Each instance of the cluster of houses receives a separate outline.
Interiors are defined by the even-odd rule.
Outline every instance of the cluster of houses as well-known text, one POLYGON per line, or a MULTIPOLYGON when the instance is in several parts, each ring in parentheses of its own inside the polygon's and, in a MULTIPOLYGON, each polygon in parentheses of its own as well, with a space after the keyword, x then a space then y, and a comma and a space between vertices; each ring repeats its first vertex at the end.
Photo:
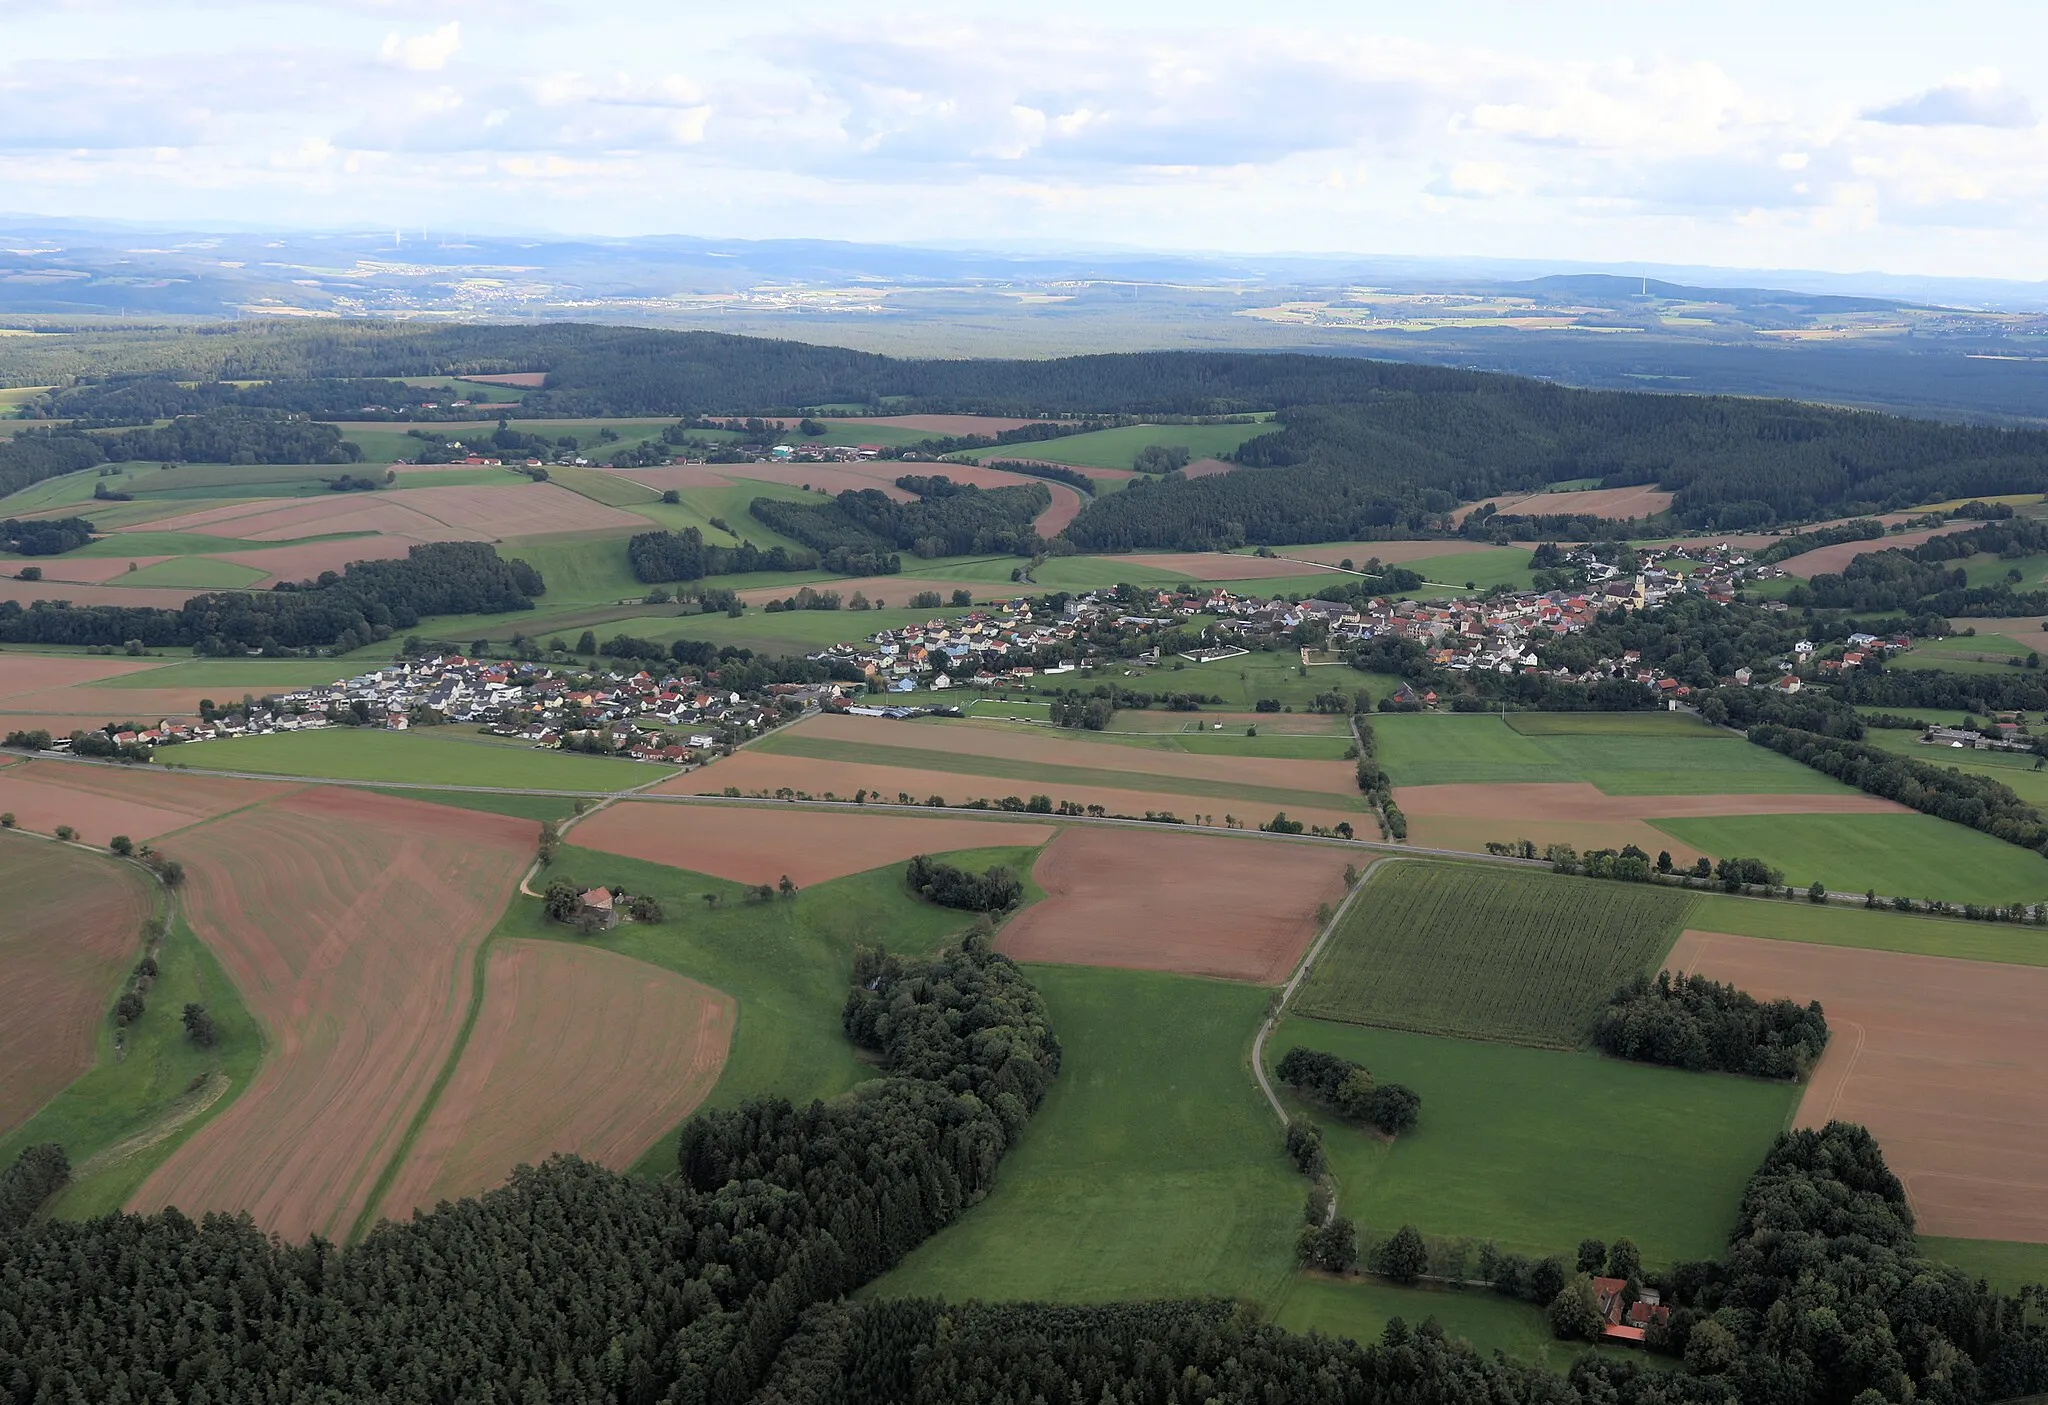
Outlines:
POLYGON ((164 719, 156 727, 118 734, 115 741, 157 746, 352 725, 402 731, 427 722, 479 723, 487 733, 526 740, 537 748, 596 749, 651 762, 689 765, 701 753, 756 736, 787 703, 793 711, 839 696, 838 686, 776 685, 758 699, 647 671, 568 675, 537 664, 496 662, 448 655, 397 662, 357 676, 215 710, 196 718, 164 719))

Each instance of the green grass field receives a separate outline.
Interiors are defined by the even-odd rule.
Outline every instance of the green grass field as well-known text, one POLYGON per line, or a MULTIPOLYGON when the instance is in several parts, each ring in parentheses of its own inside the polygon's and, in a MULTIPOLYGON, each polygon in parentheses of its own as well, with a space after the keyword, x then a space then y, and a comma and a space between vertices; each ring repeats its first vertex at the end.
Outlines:
POLYGON ((1955 823, 1920 814, 1746 816, 1652 820, 1653 826, 1709 854, 1758 856, 1784 871, 1788 883, 1803 888, 1818 879, 1834 891, 1859 892, 1875 887, 1881 895, 1985 903, 2036 902, 2048 897, 2048 865, 2040 856, 1955 823))
POLYGON ((246 588, 265 578, 270 572, 238 563, 202 557, 165 560, 113 578, 108 583, 113 585, 221 590, 246 588))
POLYGON ((1656 887, 1560 877, 1540 871, 1414 861, 1382 863, 1295 997, 1294 1008, 1302 1014, 1361 1024, 1561 1048, 1574 1048, 1586 1041, 1597 1010, 1620 981, 1659 962, 1676 939, 1692 900, 1681 892, 1656 887))
POLYGON ((1256 651, 1237 657, 1202 664, 1174 658, 1148 673, 1152 682, 1126 685, 1151 692, 1189 692, 1223 697, 1222 708, 1251 713, 1260 699, 1274 699, 1285 706, 1304 707, 1317 695, 1333 691, 1351 694, 1365 688, 1375 701, 1399 687, 1398 680, 1358 671, 1345 666, 1301 667, 1298 653, 1278 650, 1267 652, 1256 651))
MULTIPOLYGON (((10 1164, 22 1147, 52 1140, 64 1145, 75 1178, 51 1205, 51 1213, 73 1219, 117 1211, 147 1176, 191 1133, 220 1112, 248 1083, 261 1059, 263 1034, 214 958, 177 915, 158 955, 159 975, 147 998, 146 1012, 132 1028, 126 1056, 116 1057, 110 1021, 100 1026, 96 1064, 0 1143, 0 1165, 10 1164), (210 1107, 151 1145, 118 1146, 141 1139, 182 1106, 194 1084, 217 1071, 229 1080, 228 1089, 210 1107), (221 1036, 215 1050, 199 1050, 185 1037, 180 1015, 186 1003, 205 1004, 221 1036)), ((25 838, 0 839, 0 863, 29 862, 48 874, 51 847, 25 838)), ((119 982, 106 993, 109 1007, 119 991, 119 982)), ((93 862, 75 851, 65 851, 64 857, 93 862)))
POLYGON ((659 492, 635 481, 610 472, 586 468, 556 466, 549 469, 550 480, 580 495, 609 506, 632 509, 661 500, 659 492))
POLYGON ((994 459, 1035 459, 1082 468, 1130 469, 1137 454, 1149 445, 1187 448, 1192 458, 1216 457, 1234 451, 1248 439, 1276 431, 1274 424, 1263 422, 1251 424, 1173 425, 1138 425, 1086 433, 1048 441, 1000 446, 972 451, 962 456, 979 462, 994 459))
POLYGON ((158 763, 173 769, 232 771, 296 777, 456 786, 470 785, 574 791, 615 791, 650 784, 675 773, 674 768, 627 760, 532 749, 523 742, 508 743, 482 737, 469 727, 453 726, 402 732, 341 728, 241 738, 160 750, 158 763))
POLYGON ((1919 1239, 1920 1252, 1926 1257, 1984 1279, 1996 1290, 2012 1293, 2029 1284, 2048 1284, 2048 1245, 1982 1240, 1944 1238, 1922 1235, 1919 1239))
POLYGON ((637 580, 631 572, 624 536, 612 536, 571 541, 535 542, 505 549, 505 555, 525 560, 542 574, 547 591, 539 602, 543 609, 578 603, 610 603, 643 598, 651 587, 637 580))
MULTIPOLYGON (((1864 743, 1922 762, 1965 773, 1989 777, 2011 788, 2022 800, 2048 811, 2048 768, 2036 769, 2040 759, 2028 754, 1973 750, 1920 744, 1917 732, 1875 728, 1868 728, 1864 743)), ((1963 714, 1959 711, 1931 715, 1917 708, 1912 715, 1929 722, 1958 723, 1963 714)))
POLYGON ((1774 939, 2024 965, 2048 965, 2048 931, 2039 928, 1928 917, 1865 909, 1860 903, 1818 906, 1799 900, 1790 902, 1744 898, 1713 894, 1698 897, 1686 924, 1693 929, 1774 939))
POLYGON ((1495 549, 1416 559, 1404 563, 1404 568, 1421 575, 1427 584, 1423 589, 1408 593, 1425 598, 1442 594, 1442 590, 1431 588, 1448 586, 1458 590, 1476 589, 1480 593, 1500 585, 1522 590, 1532 589, 1531 550, 1523 547, 1502 547, 1495 549))
POLYGON ((1784 757, 1683 714, 1406 714, 1377 714, 1373 719, 1380 761, 1397 785, 1588 782, 1609 795, 1846 793, 1847 787, 1784 757))
POLYGON ((976 754, 964 749, 960 753, 811 737, 796 729, 784 729, 754 744, 758 750, 825 761, 944 772, 1017 781, 1023 794, 1042 790, 1057 799, 1059 785, 1103 787, 1191 797, 1210 797, 1247 806, 1300 807, 1326 809, 1360 809, 1363 803, 1353 795, 1251 785, 1114 769, 1115 754, 1105 747, 1104 766, 1099 768, 1036 762, 976 754))
POLYGON ((2038 590, 2048 575, 2048 555, 2035 555, 2009 560, 1994 554, 1979 554, 1947 564, 1950 570, 1959 567, 1964 571, 1971 586, 1982 586, 2014 581, 2014 589, 2019 591, 2038 590), (2019 573, 2015 581, 2012 572, 2019 573))
POLYGON ((200 659, 168 663, 162 667, 115 675, 83 686, 109 690, 182 688, 192 690, 195 704, 199 697, 212 695, 219 701, 238 700, 244 692, 258 697, 331 683, 363 671, 363 667, 331 660, 241 658, 237 659, 200 659))
POLYGON ((574 813, 574 800, 556 796, 535 796, 477 791, 433 790, 393 787, 367 787, 376 793, 396 798, 509 816, 543 822, 564 820, 574 813))
POLYGON ((513 487, 530 484, 532 480, 524 472, 500 467, 453 468, 435 467, 412 469, 398 469, 395 483, 390 486, 395 489, 470 486, 494 486, 513 487))
POLYGON ((197 555, 277 548, 305 542, 343 540, 371 535, 367 533, 336 533, 279 541, 262 541, 221 537, 207 534, 137 530, 99 538, 76 549, 69 555, 96 558, 137 558, 147 555, 197 555))
POLYGON ((1611 1060, 1589 1052, 1550 1051, 1289 1018, 1268 1045, 1273 1060, 1299 1044, 1358 1060, 1381 1078, 1414 1087, 1423 1101, 1419 1126, 1391 1144, 1319 1114, 1344 1213, 1381 1234, 1411 1222, 1427 1234, 1489 1240, 1526 1254, 1570 1253, 1583 1237, 1633 1237, 1652 1265, 1721 1255, 1745 1184, 1798 1103, 1797 1086, 1611 1060), (1621 1188, 1654 1185, 1653 1194, 1635 1195, 1621 1188))
POLYGON ((1244 1067, 1247 1047, 1269 997, 1259 988, 1153 973, 1033 966, 1029 976, 1044 994, 1065 1053, 1059 1079, 1003 1167, 995 1192, 865 1290, 870 1295, 1080 1301, 1213 1294, 1272 1304, 1289 1284, 1304 1184, 1283 1158, 1279 1128, 1244 1067))
POLYGON ((1510 1357, 1562 1373, 1588 1349, 1584 1345, 1557 1341, 1542 1309, 1478 1289, 1460 1291, 1402 1287, 1373 1277, 1342 1279, 1303 1273, 1292 1284, 1274 1318, 1277 1325, 1294 1332, 1320 1331, 1328 1336, 1369 1344, 1377 1344, 1388 1321, 1399 1317, 1411 1329, 1434 1317, 1449 1338, 1465 1340, 1484 1356, 1499 1351, 1510 1357))
MULTIPOLYGON (((1232 723, 1216 731, 1197 721, 1182 722, 1175 730, 1089 732, 1077 728, 1048 733, 1045 726, 1006 725, 1007 719, 993 708, 1030 706, 997 702, 990 708, 978 708, 970 715, 977 724, 1014 734, 1056 735, 1062 740, 1137 749, 1199 755, 1342 761, 1352 742, 1348 732, 1327 731, 1312 733, 1281 732, 1263 721, 1258 724, 1232 723), (1257 726, 1257 735, 1247 735, 1247 725, 1257 726)), ((1035 711, 1020 711, 1013 714, 1020 721, 1047 722, 1044 704, 1035 711)), ((960 725, 939 719, 921 719, 920 726, 960 725)), ((1120 713, 1119 724, 1132 714, 1120 713)), ((1105 760, 1113 760, 1114 753, 1105 753, 1105 760)), ((1333 717, 1329 720, 1341 726, 1341 719, 1333 717)))

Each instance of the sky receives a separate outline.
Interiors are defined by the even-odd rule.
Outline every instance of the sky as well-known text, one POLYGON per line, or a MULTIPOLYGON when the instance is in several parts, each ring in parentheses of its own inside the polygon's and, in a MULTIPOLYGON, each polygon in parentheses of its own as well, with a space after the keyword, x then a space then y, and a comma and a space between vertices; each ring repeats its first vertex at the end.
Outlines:
POLYGON ((1028 3, 762 0, 337 0, 288 4, 214 0, 0 0, 0 211, 189 225, 775 238, 1634 262, 2048 280, 2048 3, 2013 0, 1685 0, 1348 0, 1032 0, 1028 3))

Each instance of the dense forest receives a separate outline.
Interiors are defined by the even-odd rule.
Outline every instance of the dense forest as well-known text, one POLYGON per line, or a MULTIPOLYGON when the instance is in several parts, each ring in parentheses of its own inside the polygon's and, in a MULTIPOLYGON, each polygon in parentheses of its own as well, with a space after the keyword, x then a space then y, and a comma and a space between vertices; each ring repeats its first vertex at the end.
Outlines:
POLYGON ((818 558, 809 552, 793 553, 780 545, 764 551, 747 542, 733 548, 705 544, 700 530, 691 526, 679 532, 659 531, 634 535, 627 544, 628 559, 636 579, 648 583, 690 582, 711 575, 815 569, 818 558))
POLYGON ((1595 1046, 1616 1057, 1701 1071, 1710 1070, 1774 1079, 1802 1079, 1819 1060, 1830 1034, 1819 1002, 1802 1007, 1786 998, 1764 1003, 1735 987, 1703 976, 1661 971, 1655 981, 1640 973, 1616 991, 1599 1015, 1594 1034, 1595 1046))
POLYGON ((1051 502, 1049 491, 1036 484, 984 489, 938 477, 903 477, 898 484, 918 494, 916 502, 899 502, 877 489, 848 490, 827 503, 810 504, 767 498, 754 499, 749 511, 769 528, 819 552, 829 564, 836 552, 872 561, 906 551, 925 558, 973 553, 1033 555, 1043 544, 1030 524, 1051 502))
POLYGON ((752 1398, 804 1310, 868 1282, 990 1190, 998 1165, 1059 1070, 1059 1049, 1038 994, 1009 961, 976 940, 929 961, 901 962, 873 952, 862 958, 843 1018, 849 1037, 874 1053, 883 1075, 830 1102, 757 1101, 694 1117, 678 1141, 678 1176, 648 1181, 565 1157, 518 1171, 503 1189, 376 1229, 359 1245, 285 1244, 264 1236, 247 1218, 113 1215, 82 1223, 50 1222, 0 1243, 0 1401, 670 1401, 722 1405, 752 1398))
POLYGON ((530 610, 546 584, 525 561, 501 559, 488 543, 443 542, 414 545, 404 560, 354 561, 340 573, 325 572, 318 580, 261 592, 219 592, 194 596, 178 609, 114 606, 78 606, 40 600, 24 609, 18 601, 0 601, 0 642, 116 646, 132 640, 152 648, 184 645, 207 656, 312 649, 350 650, 414 627, 425 616, 530 610))
MULTIPOLYGON (((1090 550, 1384 537, 1447 529, 1453 503, 1574 478, 1611 486, 1655 484, 1675 492, 1674 519, 1687 526, 1725 530, 1886 510, 1926 501, 2048 489, 2048 432, 1953 426, 1784 401, 1578 389, 1504 375, 1343 357, 1258 353, 1152 352, 1036 360, 905 360, 829 347, 720 334, 571 325, 399 329, 380 324, 339 324, 313 329, 224 330, 148 341, 157 351, 113 363, 153 372, 143 379, 62 388, 41 405, 122 417, 195 406, 201 417, 360 412, 362 405, 408 399, 390 377, 512 369, 545 371, 546 384, 500 412, 515 416, 788 414, 819 405, 855 405, 878 413, 967 412, 1027 416, 1159 418, 1279 411, 1276 430, 1247 441, 1236 457, 1257 475, 1168 476, 1091 502, 1069 535, 1090 550), (263 388, 178 390, 175 380, 276 380, 263 388)), ((1554 524, 1567 539, 1581 535, 1583 524, 1505 519, 1472 530, 1530 540, 1554 524)))
MULTIPOLYGON (((383 410, 426 418, 425 405, 442 401, 444 391, 388 379, 308 378, 241 384, 223 381, 182 382, 159 376, 116 378, 59 389, 25 406, 29 418, 60 418, 99 426, 148 424, 152 421, 231 408, 291 413, 318 419, 373 419, 383 410)), ((473 406, 460 412, 450 409, 440 412, 446 417, 473 417, 477 410, 473 406)))
POLYGON ((343 464, 361 461, 360 446, 344 439, 336 427, 270 411, 220 409, 173 421, 163 427, 96 433, 70 428, 32 428, 0 441, 0 495, 16 492, 45 479, 110 462, 152 461, 239 464, 343 464))
POLYGON ((93 539, 94 526, 89 519, 71 517, 42 519, 0 519, 0 550, 27 556, 57 555, 84 545, 93 539))

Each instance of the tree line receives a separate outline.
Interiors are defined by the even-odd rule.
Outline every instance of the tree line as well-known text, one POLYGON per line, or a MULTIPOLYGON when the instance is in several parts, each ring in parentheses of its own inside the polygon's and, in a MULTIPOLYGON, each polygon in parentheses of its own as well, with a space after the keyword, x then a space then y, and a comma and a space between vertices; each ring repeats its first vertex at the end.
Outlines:
POLYGON ((1766 1078, 1793 1080, 1804 1078, 1823 1054, 1829 1034, 1822 1007, 1816 1000, 1803 1007, 1788 999, 1763 1002, 1733 986, 1700 975, 1674 974, 1662 970, 1654 981, 1641 972, 1617 989, 1599 1015, 1594 1030, 1595 1046, 1615 1057, 1700 1071, 1709 1070, 1766 1078))
POLYGON ((92 541, 95 528, 89 519, 71 517, 51 519, 0 519, 0 550, 26 556, 44 556, 61 554, 92 541))
MULTIPOLYGON (((993 865, 978 874, 926 855, 916 855, 910 861, 906 870, 906 880, 911 888, 921 896, 942 906, 983 913, 1008 911, 1022 901, 1023 887, 1015 873, 1005 865, 993 865)), ((1049 802, 1043 812, 1053 812, 1049 802)))
POLYGON ((658 531, 633 535, 627 545, 628 561, 636 579, 650 584, 698 580, 706 576, 815 569, 818 559, 814 553, 793 551, 778 545, 764 551, 745 541, 735 548, 706 544, 698 527, 688 527, 680 531, 658 531))
POLYGON ((1030 523, 1051 504, 1049 491, 1035 483, 987 490, 941 478, 903 478, 902 484, 919 484, 917 501, 901 503, 876 489, 847 490, 828 503, 811 504, 764 498, 754 500, 749 510, 768 527, 828 556, 835 551, 882 557, 906 550, 924 558, 972 553, 1034 555, 1043 545, 1030 523))
POLYGON ((1914 547, 1867 553, 1852 559, 1839 573, 1822 573, 1786 594, 1786 602, 1796 607, 1866 611, 1901 611, 1915 615, 2001 617, 2048 612, 2048 591, 2017 589, 2019 571, 2012 569, 2012 578, 1972 585, 1967 570, 1949 564, 1985 554, 2012 561, 2048 551, 2048 524, 2025 518, 2012 518, 1933 538, 1914 547))
POLYGON ((959 948, 916 963, 865 952, 843 1015, 848 1037, 874 1053, 883 1075, 830 1102, 755 1101, 694 1117, 679 1137, 677 1176, 638 1180, 567 1156, 518 1170, 503 1188, 376 1228, 357 1246, 272 1240, 244 1216, 110 1215, 83 1223, 51 1222, 0 1239, 0 1389, 6 1399, 395 1401, 596 1399, 734 1405, 753 1396, 806 1309, 859 1288, 988 1192, 1000 1162, 1058 1074, 1060 1051, 1041 998, 1014 965, 973 936, 959 948))
POLYGON ((546 588, 541 575, 523 560, 500 558, 492 546, 481 542, 439 542, 414 545, 403 560, 359 561, 308 582, 278 585, 268 592, 218 592, 194 596, 177 610, 126 606, 73 606, 63 602, 0 602, 0 642, 113 646, 135 640, 147 647, 188 646, 205 655, 231 655, 257 649, 352 649, 416 626, 423 616, 528 611, 546 588))
POLYGON ((1349 1121, 1369 1125, 1390 1137, 1412 1129, 1418 1121, 1421 1104, 1420 1096, 1403 1084, 1377 1081, 1365 1065, 1336 1055, 1299 1046, 1289 1050, 1278 1062, 1274 1071, 1281 1081, 1349 1121))

